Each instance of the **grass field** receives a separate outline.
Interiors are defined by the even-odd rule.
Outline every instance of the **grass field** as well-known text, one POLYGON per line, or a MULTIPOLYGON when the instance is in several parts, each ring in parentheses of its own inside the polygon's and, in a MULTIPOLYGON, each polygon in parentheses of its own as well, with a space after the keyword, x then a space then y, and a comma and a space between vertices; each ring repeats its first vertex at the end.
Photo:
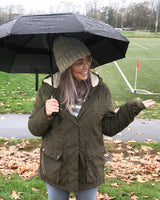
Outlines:
MULTIPOLYGON (((123 72, 133 88, 134 88, 135 77, 136 63, 137 59, 139 59, 140 68, 138 72, 137 88, 150 91, 156 93, 160 93, 160 44, 160 38, 143 38, 129 37, 130 44, 125 59, 118 60, 117 62, 119 66, 123 72)), ((0 113, 12 112, 21 113, 29 113, 32 109, 36 94, 35 87, 35 76, 32 74, 8 74, 0 71, 0 113)), ((111 91, 113 98, 114 102, 118 101, 121 104, 127 101, 136 97, 139 97, 144 100, 147 99, 154 99, 158 103, 160 103, 160 95, 152 95, 132 94, 130 90, 120 74, 113 61, 112 63, 99 67, 99 75, 103 77, 104 82, 108 85, 111 91)), ((39 87, 40 87, 42 80, 46 75, 41 75, 39 79, 39 87)), ((156 110, 156 114, 160 112, 159 104, 156 110)), ((156 115, 160 117, 160 114, 156 115)))
MULTIPOLYGON (((117 62, 119 66, 128 80, 132 87, 134 88, 135 82, 136 64, 138 58, 139 60, 139 66, 137 82, 137 89, 141 89, 149 91, 153 93, 160 93, 160 50, 159 45, 160 47, 160 38, 129 38, 130 44, 126 56, 126 58, 118 61, 117 62)), ((103 78, 105 82, 109 87, 111 91, 114 101, 126 101, 133 98, 138 97, 142 99, 153 99, 157 101, 155 102, 160 102, 160 95, 150 95, 134 94, 133 95, 119 72, 114 63, 111 63, 100 67, 99 73, 103 78)))

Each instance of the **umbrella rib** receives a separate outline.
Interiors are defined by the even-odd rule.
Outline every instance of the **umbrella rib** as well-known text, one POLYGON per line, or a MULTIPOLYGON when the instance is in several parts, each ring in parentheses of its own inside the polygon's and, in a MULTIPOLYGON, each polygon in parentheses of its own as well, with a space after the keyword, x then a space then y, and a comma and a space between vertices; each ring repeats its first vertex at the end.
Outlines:
MULTIPOLYGON (((87 31, 84 25, 81 23, 80 25, 82 26, 85 31, 86 34, 87 31)), ((75 17, 78 22, 80 22, 80 20, 78 18, 78 14, 76 14, 75 17)))
POLYGON ((23 48, 29 41, 31 41, 34 36, 32 35, 27 41, 26 40, 24 44, 23 42, 23 45, 17 48, 17 51, 16 49, 15 54, 12 60, 10 65, 9 70, 10 71, 13 64, 15 60, 18 53, 19 49, 23 48))

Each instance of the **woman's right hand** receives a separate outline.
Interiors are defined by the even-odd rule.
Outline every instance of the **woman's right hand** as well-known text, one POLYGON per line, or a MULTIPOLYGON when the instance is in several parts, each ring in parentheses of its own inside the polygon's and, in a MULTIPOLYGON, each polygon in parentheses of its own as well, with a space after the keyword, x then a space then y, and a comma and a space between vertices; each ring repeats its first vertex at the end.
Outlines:
POLYGON ((55 98, 51 97, 51 99, 47 100, 45 106, 45 112, 47 116, 51 116, 53 114, 51 113, 57 112, 55 113, 59 112, 59 104, 57 100, 55 98))

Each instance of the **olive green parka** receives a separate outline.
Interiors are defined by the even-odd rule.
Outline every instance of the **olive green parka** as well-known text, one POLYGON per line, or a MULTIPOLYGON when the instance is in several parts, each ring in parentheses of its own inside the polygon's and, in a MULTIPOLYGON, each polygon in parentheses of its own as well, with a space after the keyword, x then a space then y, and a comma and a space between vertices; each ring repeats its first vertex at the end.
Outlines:
MULTIPOLYGON (((75 192, 96 187, 100 185, 104 182, 104 153, 105 153, 103 141, 103 134, 109 136, 113 136, 126 127, 129 123, 133 121, 135 116, 145 107, 143 103, 137 99, 135 99, 121 106, 117 113, 115 111, 112 102, 112 98, 108 88, 99 76, 90 72, 92 87, 89 95, 83 104, 77 117, 74 117, 69 111, 65 109, 65 106, 60 104, 60 115, 62 119, 61 123, 59 125, 57 115, 49 118, 45 115, 45 104, 46 100, 51 98, 52 92, 52 88, 50 82, 50 78, 44 80, 42 85, 38 92, 32 113, 29 119, 28 126, 32 134, 36 136, 42 136, 42 141, 40 155, 39 177, 44 181, 49 184, 60 189, 66 190, 71 192, 75 192)), ((59 102, 59 92, 57 80, 55 76, 56 82, 55 97, 59 102)))

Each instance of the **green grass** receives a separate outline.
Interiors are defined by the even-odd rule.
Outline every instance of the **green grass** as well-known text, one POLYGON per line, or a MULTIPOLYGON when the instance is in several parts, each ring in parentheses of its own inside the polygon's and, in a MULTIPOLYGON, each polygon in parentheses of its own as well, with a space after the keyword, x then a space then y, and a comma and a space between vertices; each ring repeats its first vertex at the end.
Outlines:
POLYGON ((116 197, 117 200, 129 200, 132 198, 128 195, 133 192, 135 193, 134 195, 140 198, 137 199, 139 200, 143 200, 145 199, 144 196, 148 196, 150 197, 146 199, 159 199, 160 197, 160 193, 159 189, 160 185, 160 182, 154 183, 156 182, 149 182, 143 183, 135 182, 130 184, 126 184, 125 182, 118 180, 114 178, 107 178, 104 184, 99 187, 99 192, 103 194, 103 193, 107 193, 110 197, 116 197), (121 186, 119 187, 112 187, 111 184, 114 183, 119 183, 117 184, 121 186), (154 186, 151 185, 154 184, 154 186))
POLYGON ((106 152, 114 153, 118 153, 123 152, 123 150, 127 149, 127 145, 129 145, 133 147, 133 149, 137 148, 139 151, 140 154, 141 146, 145 145, 143 146, 151 147, 153 149, 153 153, 158 152, 160 151, 160 143, 156 142, 158 143, 154 143, 150 142, 152 143, 134 142, 122 142, 121 146, 122 150, 121 151, 118 149, 116 148, 120 145, 118 144, 113 143, 109 142, 106 142, 105 140, 105 144, 104 142, 106 152))
MULTIPOLYGON (((32 110, 35 99, 37 92, 36 90, 35 92, 35 75, 33 74, 9 74, 2 72, 0 72, 0 84, 1 82, 0 89, 0 113, 13 113, 11 112, 18 113, 28 113, 32 110)), ((39 87, 41 86, 42 80, 46 75, 40 75, 39 78, 39 87)))
POLYGON ((154 32, 148 32, 142 31, 138 30, 140 31, 119 31, 123 36, 127 37, 131 37, 142 38, 142 37, 149 38, 160 38, 160 33, 159 31, 156 35, 154 32))
MULTIPOLYGON (((25 180, 25 181, 21 179, 18 175, 15 174, 11 176, 4 176, 0 175, 0 198, 2 198, 6 200, 10 200, 10 194, 11 196, 13 190, 15 190, 17 194, 18 192, 22 192, 20 195, 20 199, 25 200, 47 200, 47 192, 46 187, 44 182, 39 179, 40 178, 36 176, 32 178, 25 180), (40 189, 36 191, 33 190, 36 189, 40 189)), ((160 197, 160 192, 159 190, 160 186, 160 182, 149 182, 143 183, 135 182, 130 184, 126 184, 125 182, 118 180, 114 178, 107 178, 104 184, 100 185, 98 189, 99 193, 103 194, 106 193, 111 197, 116 197, 117 200, 130 200, 130 193, 134 192, 136 196, 138 196, 140 200, 145 200, 144 196, 148 196, 150 197, 146 199, 156 199, 158 200, 160 197), (110 185, 113 183, 117 183, 120 187, 114 187, 110 185)))
POLYGON ((33 138, 25 139, 21 140, 23 139, 18 139, 14 140, 12 139, 0 138, 0 147, 4 147, 5 146, 7 148, 13 145, 15 145, 20 144, 20 143, 29 141, 28 144, 25 145, 25 149, 24 147, 23 150, 28 150, 26 151, 30 150, 35 149, 33 148, 39 147, 41 142, 41 138, 33 138))
POLYGON ((142 145, 149 147, 150 147, 154 150, 153 151, 152 153, 160 151, 160 143, 148 143, 134 142, 136 143, 129 142, 130 145, 135 149, 136 148, 140 151, 141 150, 141 146, 144 146, 142 145))
MULTIPOLYGON (((118 61, 117 62, 119 66, 123 72, 133 88, 135 84, 135 78, 136 64, 138 58, 140 67, 138 71, 137 88, 150 91, 156 93, 160 93, 160 56, 159 58, 160 52, 160 39, 154 38, 130 38, 130 43, 129 48, 126 55, 126 58, 118 61)), ((138 97, 142 99, 153 99, 160 104, 160 95, 148 95, 136 94, 132 94, 130 90, 113 62, 106 65, 100 67, 100 74, 105 82, 109 87, 111 91, 114 101, 120 101, 125 102, 133 98, 138 97)))
POLYGON ((21 192, 20 197, 21 200, 47 200, 47 192, 46 187, 44 182, 39 179, 40 178, 36 176, 30 179, 25 180, 25 181, 21 179, 18 175, 15 174, 11 176, 4 176, 0 175, 0 198, 2 198, 5 200, 9 200, 11 199, 10 196, 11 195, 13 190, 17 191, 16 192, 16 193, 21 192), (31 188, 40 189, 37 191, 33 191, 35 190, 31 188))

